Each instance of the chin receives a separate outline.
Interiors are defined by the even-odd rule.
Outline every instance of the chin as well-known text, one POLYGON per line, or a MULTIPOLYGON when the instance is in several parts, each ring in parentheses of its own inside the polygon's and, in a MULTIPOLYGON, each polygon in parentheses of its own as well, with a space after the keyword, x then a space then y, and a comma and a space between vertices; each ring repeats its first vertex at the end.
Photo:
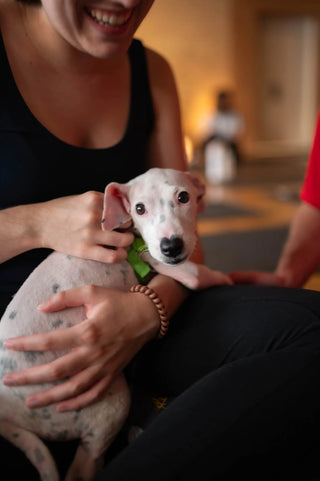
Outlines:
POLYGON ((92 57, 103 60, 111 60, 123 57, 127 52, 132 40, 130 40, 123 42, 107 42, 87 41, 82 43, 81 50, 84 53, 92 57))

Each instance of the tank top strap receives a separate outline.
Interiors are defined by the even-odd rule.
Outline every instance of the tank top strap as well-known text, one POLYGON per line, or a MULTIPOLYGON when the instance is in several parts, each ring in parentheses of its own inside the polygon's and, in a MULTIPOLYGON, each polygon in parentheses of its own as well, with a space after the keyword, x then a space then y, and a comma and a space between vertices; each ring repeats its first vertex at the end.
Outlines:
POLYGON ((134 38, 129 49, 129 55, 131 66, 131 109, 128 127, 128 135, 139 135, 142 126, 141 121, 145 130, 146 127, 145 121, 147 123, 149 132, 152 131, 154 124, 154 113, 152 97, 150 88, 147 61, 145 49, 141 41, 134 38))

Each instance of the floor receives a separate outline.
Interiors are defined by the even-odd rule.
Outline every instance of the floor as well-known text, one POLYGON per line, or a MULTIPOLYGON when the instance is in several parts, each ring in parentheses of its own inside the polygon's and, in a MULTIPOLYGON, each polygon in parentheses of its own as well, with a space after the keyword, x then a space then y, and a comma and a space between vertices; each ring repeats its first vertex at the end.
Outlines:
MULTIPOLYGON (((198 229, 205 246, 209 246, 219 237, 225 240, 236 236, 240 233, 245 234, 262 231, 268 233, 277 232, 282 229, 284 233, 284 240, 291 220, 299 204, 299 192, 303 180, 307 158, 299 158, 285 159, 267 159, 247 162, 240 166, 235 180, 230 183, 222 185, 207 185, 206 197, 208 214, 199 218, 198 229), (213 208, 212 216, 209 214, 213 208)), ((305 287, 313 289, 320 290, 320 273, 313 275, 305 287)), ((205 254, 209 255, 209 264, 216 262, 216 259, 210 259, 210 248, 205 249, 205 254)), ((202 170, 198 168, 196 173, 204 179, 202 170)), ((282 246, 282 239, 279 245, 279 250, 282 246)), ((278 251, 274 255, 278 258, 278 251)), ((227 247, 233 244, 226 243, 227 247)), ((258 264, 257 269, 262 268, 258 264)))

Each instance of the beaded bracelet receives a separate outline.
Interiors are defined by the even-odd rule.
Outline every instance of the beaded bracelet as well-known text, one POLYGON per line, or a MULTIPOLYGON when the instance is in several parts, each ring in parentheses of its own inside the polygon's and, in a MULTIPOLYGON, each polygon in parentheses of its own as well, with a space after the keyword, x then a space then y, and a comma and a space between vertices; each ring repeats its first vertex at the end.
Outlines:
POLYGON ((160 321, 160 329, 158 335, 158 339, 162 339, 166 334, 169 326, 169 322, 167 318, 167 315, 165 307, 163 303, 156 292, 151 288, 144 285, 138 284, 131 287, 130 292, 141 293, 147 296, 154 304, 157 309, 159 315, 160 321))

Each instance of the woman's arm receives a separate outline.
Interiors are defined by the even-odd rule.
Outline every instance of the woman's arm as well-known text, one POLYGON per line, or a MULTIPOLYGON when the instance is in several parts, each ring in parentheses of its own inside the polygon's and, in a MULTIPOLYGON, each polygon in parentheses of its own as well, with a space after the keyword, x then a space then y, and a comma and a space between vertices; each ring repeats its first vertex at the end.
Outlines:
POLYGON ((9 259, 17 255, 37 247, 39 247, 33 225, 34 225, 35 210, 32 205, 25 205, 27 206, 16 207, 0 210, 0 263, 4 262, 9 259))
POLYGON ((296 214, 291 224, 289 234, 275 272, 278 277, 282 279, 283 285, 290 287, 299 287, 303 285, 312 273, 314 273, 320 264, 320 249, 319 245, 320 233, 320 210, 307 203, 302 202, 298 209, 296 214))
POLYGON ((297 211, 291 223, 288 237, 274 273, 252 270, 253 271, 233 272, 229 275, 235 283, 243 283, 261 285, 274 285, 290 287, 302 287, 307 280, 320 264, 320 249, 318 240, 320 237, 320 210, 307 203, 302 202, 297 211))
POLYGON ((149 146, 149 167, 156 167, 171 168, 181 170, 187 170, 182 130, 180 109, 177 89, 173 73, 169 65, 164 58, 153 51, 147 49, 147 55, 149 70, 149 75, 155 115, 155 128, 152 134, 149 146))
POLYGON ((6 209, 0 211, 0 263, 26 251, 36 248, 44 247, 75 256, 109 263, 123 261, 126 257, 125 247, 132 243, 133 237, 131 233, 106 232, 101 230, 101 222, 104 194, 97 192, 88 192, 81 195, 65 197, 38 204, 19 206, 6 209), (107 249, 106 246, 118 247, 115 249, 107 249))

